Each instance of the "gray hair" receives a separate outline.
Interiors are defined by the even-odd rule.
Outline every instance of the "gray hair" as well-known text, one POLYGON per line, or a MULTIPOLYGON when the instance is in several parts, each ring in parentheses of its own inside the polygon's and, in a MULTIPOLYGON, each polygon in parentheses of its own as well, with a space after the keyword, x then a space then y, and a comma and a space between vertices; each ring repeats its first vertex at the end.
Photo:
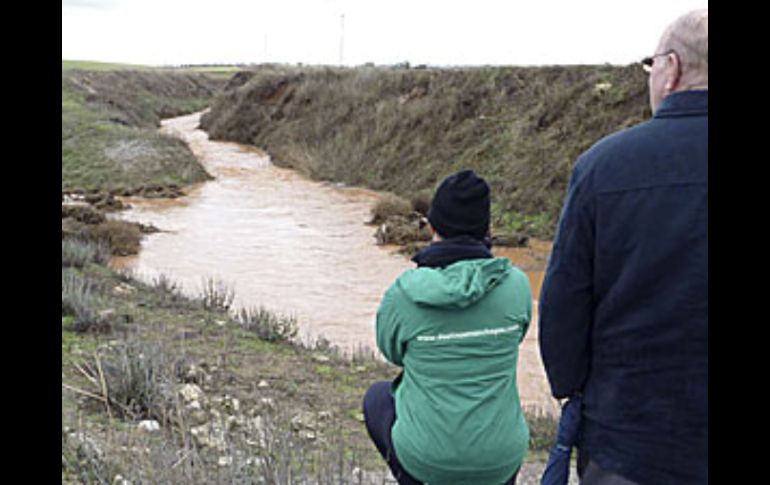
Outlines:
POLYGON ((666 30, 661 39, 659 52, 672 49, 677 53, 683 66, 683 78, 691 84, 708 85, 708 8, 691 11, 675 20, 666 30))

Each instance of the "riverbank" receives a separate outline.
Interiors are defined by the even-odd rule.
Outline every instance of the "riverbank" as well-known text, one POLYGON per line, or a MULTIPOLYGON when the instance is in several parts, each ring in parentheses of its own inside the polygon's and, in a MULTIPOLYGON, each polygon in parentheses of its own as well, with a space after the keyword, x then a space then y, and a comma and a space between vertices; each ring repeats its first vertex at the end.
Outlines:
POLYGON ((579 154, 605 135, 650 118, 645 75, 636 65, 624 66, 589 66, 428 68, 359 67, 355 68, 264 66, 234 75, 200 123, 213 139, 254 145, 266 150, 276 165, 294 168, 315 179, 392 192, 408 200, 421 194, 430 194, 444 177, 462 168, 472 168, 489 180, 492 190, 492 232, 517 233, 541 239, 552 239, 573 164, 579 154))
MULTIPOLYGON (((94 248, 76 251, 87 256, 73 257, 74 249, 62 245, 62 483, 113 482, 117 474, 134 483, 140 481, 183 483, 260 483, 258 477, 273 477, 276 483, 297 483, 288 477, 308 476, 309 483, 382 483, 387 473, 379 456, 369 441, 362 421, 361 398, 371 382, 393 379, 399 369, 376 358, 371 350, 363 349, 345 356, 323 339, 300 342, 291 339, 297 324, 292 318, 257 309, 234 315, 228 312, 233 294, 214 280, 195 298, 183 296, 174 282, 162 277, 146 284, 127 274, 110 270, 94 248)), ((527 462, 541 462, 554 437, 554 420, 528 412, 527 417, 531 430, 531 451, 527 462)))
POLYGON ((117 190, 133 190, 146 185, 184 185, 210 179, 185 144, 172 137, 164 136, 157 132, 161 118, 199 111, 210 104, 215 94, 226 82, 220 77, 213 77, 205 73, 179 70, 161 70, 136 66, 119 66, 62 61, 62 191, 117 190))
POLYGON ((158 483, 167 479, 174 483, 221 483, 228 477, 283 476, 316 467, 334 467, 340 458, 333 453, 346 453, 347 472, 368 460, 360 427, 360 396, 366 382, 391 377, 393 370, 364 354, 348 361, 322 340, 302 344, 288 342, 294 323, 288 318, 256 311, 236 317, 227 312, 228 291, 215 282, 197 298, 182 297, 172 281, 161 279, 149 285, 90 261, 79 267, 66 266, 63 247, 62 389, 63 448, 72 452, 66 470, 69 478, 91 474, 91 479, 110 482, 119 474, 135 483, 140 477, 158 483), (148 431, 146 421, 157 422, 148 431))

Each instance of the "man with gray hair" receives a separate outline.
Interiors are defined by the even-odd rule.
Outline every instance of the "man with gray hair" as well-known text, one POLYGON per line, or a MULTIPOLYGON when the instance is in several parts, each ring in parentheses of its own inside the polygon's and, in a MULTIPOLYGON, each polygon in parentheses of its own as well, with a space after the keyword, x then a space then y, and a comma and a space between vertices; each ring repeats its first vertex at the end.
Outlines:
POLYGON ((706 8, 682 15, 665 30, 655 51, 641 63, 649 75, 648 83, 653 119, 602 139, 579 157, 574 166, 541 293, 539 332, 541 353, 554 397, 573 400, 579 406, 578 471, 583 485, 703 484, 708 482, 708 27, 708 12, 706 8))

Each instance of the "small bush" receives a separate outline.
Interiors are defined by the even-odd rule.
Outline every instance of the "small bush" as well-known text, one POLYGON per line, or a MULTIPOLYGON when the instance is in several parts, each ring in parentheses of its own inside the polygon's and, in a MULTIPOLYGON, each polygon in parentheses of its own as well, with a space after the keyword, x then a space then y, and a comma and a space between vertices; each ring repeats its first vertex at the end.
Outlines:
POLYGON ((423 191, 415 194, 410 198, 410 202, 412 206, 413 211, 417 212, 426 217, 427 217, 430 207, 432 200, 432 196, 429 192, 423 191))
POLYGON ((87 241, 69 238, 62 240, 62 266, 70 266, 80 268, 91 262, 101 265, 105 265, 110 262, 111 254, 110 248, 105 243, 97 241, 87 241))
POLYGON ((94 208, 90 205, 63 205, 61 207, 62 219, 70 217, 79 222, 87 224, 99 224, 105 222, 106 219, 103 213, 94 208))
POLYGON ((375 237, 377 244, 395 244, 402 245, 417 241, 421 241, 426 242, 432 240, 432 234, 429 226, 422 217, 412 213, 409 217, 399 216, 391 216, 376 230, 375 237))
POLYGON ((180 290, 180 286, 176 283, 172 281, 169 277, 164 274, 161 274, 153 279, 153 286, 156 291, 164 293, 173 294, 178 294, 180 290))
POLYGON ((124 256, 138 253, 141 246, 142 233, 139 224, 124 221, 114 220, 109 220, 105 222, 89 228, 88 233, 89 238, 107 244, 110 248, 113 255, 124 256))
MULTIPOLYGON (((89 364, 84 367, 96 382, 101 382, 102 376, 106 385, 108 401, 112 411, 122 418, 131 420, 144 419, 153 419, 162 423, 170 423, 176 415, 175 385, 180 382, 183 371, 188 362, 186 356, 170 349, 162 341, 150 342, 131 339, 116 346, 106 349, 89 364)), ((98 395, 102 393, 103 389, 94 389, 98 395)))
POLYGON ((259 339, 271 342, 290 341, 296 337, 298 333, 298 327, 296 318, 278 316, 262 307, 249 309, 242 309, 236 317, 237 322, 246 330, 256 335, 259 339))
POLYGON ((203 290, 200 299, 204 309, 211 311, 226 313, 230 308, 234 300, 234 291, 223 282, 212 278, 205 278, 203 284, 203 290))
POLYGON ((107 322, 103 321, 100 317, 97 308, 97 299, 93 293, 93 285, 76 271, 63 269, 62 274, 62 315, 70 315, 75 317, 72 327, 76 332, 97 331, 106 330, 108 326, 107 322))
POLYGON ((306 342, 303 343, 303 347, 312 351, 337 358, 341 358, 343 351, 339 346, 334 344, 324 336, 318 336, 316 337, 311 337, 306 339, 306 342))
POLYGON ((372 218, 369 224, 381 224, 390 217, 395 216, 399 216, 408 217, 412 212, 412 205, 409 201, 392 194, 387 194, 375 203, 371 210, 372 218))
POLYGON ((162 274, 152 279, 152 286, 155 295, 158 299, 158 304, 162 306, 174 306, 187 300, 181 293, 181 286, 177 283, 173 281, 167 276, 162 274))
POLYGON ((93 255, 93 251, 88 245, 72 239, 67 239, 61 241, 62 247, 62 266, 82 267, 92 259, 93 255))

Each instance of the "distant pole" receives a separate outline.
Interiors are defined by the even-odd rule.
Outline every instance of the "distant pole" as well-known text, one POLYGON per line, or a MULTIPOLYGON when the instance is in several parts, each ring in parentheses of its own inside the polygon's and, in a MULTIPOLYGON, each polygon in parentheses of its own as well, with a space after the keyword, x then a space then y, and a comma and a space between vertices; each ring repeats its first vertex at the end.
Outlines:
POLYGON ((344 56, 343 58, 344 50, 344 14, 341 14, 341 23, 340 40, 340 44, 339 63, 342 67, 344 56))

